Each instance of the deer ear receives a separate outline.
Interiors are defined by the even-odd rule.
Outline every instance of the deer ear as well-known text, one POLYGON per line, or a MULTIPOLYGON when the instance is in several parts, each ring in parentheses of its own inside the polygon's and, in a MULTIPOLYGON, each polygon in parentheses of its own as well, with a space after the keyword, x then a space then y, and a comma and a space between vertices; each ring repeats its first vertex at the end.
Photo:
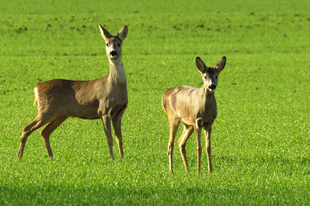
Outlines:
POLYGON ((201 59, 200 57, 196 57, 196 65, 198 69, 201 73, 205 73, 204 72, 206 68, 205 64, 204 63, 201 59))
POLYGON ((226 58, 224 55, 218 62, 215 67, 216 70, 217 68, 218 72, 221 72, 224 68, 226 64, 226 58))
POLYGON ((99 24, 99 26, 98 24, 101 34, 101 35, 106 42, 108 38, 112 37, 112 35, 105 29, 99 24))
POLYGON ((126 25, 119 31, 118 36, 118 38, 123 41, 126 37, 128 32, 128 27, 126 25))

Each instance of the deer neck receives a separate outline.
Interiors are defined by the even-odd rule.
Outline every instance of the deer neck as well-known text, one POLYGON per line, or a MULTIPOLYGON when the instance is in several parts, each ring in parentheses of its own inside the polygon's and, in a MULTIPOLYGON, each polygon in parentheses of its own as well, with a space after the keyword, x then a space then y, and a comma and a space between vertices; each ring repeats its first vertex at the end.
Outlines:
POLYGON ((110 71, 110 75, 109 73, 112 82, 116 84, 120 83, 125 84, 126 84, 126 75, 122 60, 122 58, 121 56, 114 60, 113 59, 109 59, 110 71))
POLYGON ((204 87, 200 89, 200 99, 202 104, 206 106, 206 105, 213 104, 215 99, 214 95, 214 91, 209 91, 206 87, 205 89, 204 87))

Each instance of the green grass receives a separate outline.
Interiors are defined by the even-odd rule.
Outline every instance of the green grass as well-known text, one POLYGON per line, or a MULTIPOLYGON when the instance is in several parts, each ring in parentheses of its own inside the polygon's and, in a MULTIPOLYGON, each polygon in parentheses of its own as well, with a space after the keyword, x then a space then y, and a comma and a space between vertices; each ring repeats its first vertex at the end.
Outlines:
MULTIPOLYGON (((12 1, 2 4, 0 18, 0 205, 219 205, 310 205, 310 169, 309 104, 310 60, 310 7, 307 1, 247 1, 220 2, 216 1, 160 1, 148 2, 124 1, 118 4, 113 1, 105 3, 97 1, 33 1, 12 1), (56 78, 90 80, 108 74, 108 62, 104 49, 104 42, 100 35, 98 24, 104 25, 112 34, 117 34, 124 24, 129 26, 129 32, 123 46, 123 59, 128 81, 129 105, 123 117, 124 158, 120 160, 115 142, 114 146, 115 162, 110 162, 108 148, 101 121, 70 118, 51 135, 51 143, 55 159, 49 160, 38 131, 34 132, 28 139, 22 161, 15 161, 22 128, 36 117, 37 109, 32 106, 34 99, 33 89, 38 77, 44 81, 56 78), (201 78, 194 62, 195 57, 200 56, 208 66, 214 66, 224 54, 227 58, 227 64, 220 76, 216 95, 218 106, 218 116, 213 126, 212 137, 212 157, 214 172, 207 174, 207 156, 203 152, 201 174, 196 173, 197 161, 195 137, 191 137, 187 144, 187 150, 190 172, 186 174, 177 146, 174 151, 174 175, 168 172, 167 148, 169 131, 168 120, 161 106, 161 98, 166 89, 182 85, 201 87, 201 78)), ((176 136, 181 136, 181 127, 176 136)))

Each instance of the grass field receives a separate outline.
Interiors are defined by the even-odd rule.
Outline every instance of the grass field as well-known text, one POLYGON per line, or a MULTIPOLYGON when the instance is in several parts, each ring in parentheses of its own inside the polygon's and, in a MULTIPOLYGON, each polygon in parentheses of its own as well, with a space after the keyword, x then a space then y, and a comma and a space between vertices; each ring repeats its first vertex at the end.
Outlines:
MULTIPOLYGON (((0 12, 0 205, 225 205, 310 205, 310 105, 310 37, 310 5, 308 1, 265 1, 195 1, 176 0, 107 2, 75 0, 68 2, 53 0, 44 1, 34 0, 23 1, 15 0, 1 3, 0 12), (56 78, 79 80, 88 80, 107 75, 109 70, 103 42, 97 24, 102 25, 114 35, 126 24, 130 29, 123 45, 123 60, 127 76, 129 104, 123 118, 124 159, 120 159, 115 141, 114 148, 115 160, 111 163, 102 124, 99 120, 69 119, 52 134, 51 142, 55 159, 49 160, 38 130, 29 136, 22 161, 16 161, 20 135, 23 127, 35 118, 38 109, 32 106, 34 99, 33 89, 38 77, 44 81, 56 78), (201 78, 193 60, 199 55, 208 66, 213 66, 224 54, 227 58, 227 64, 219 78, 219 84, 215 94, 218 106, 218 117, 213 125, 212 138, 212 160, 214 172, 207 174, 207 157, 205 151, 202 155, 202 166, 200 174, 196 174, 196 141, 193 135, 187 144, 187 150, 190 172, 186 174, 177 145, 174 150, 174 175, 168 172, 167 148, 169 131, 167 116, 161 107, 161 97, 168 88, 184 85, 201 87, 201 78)), ((176 136, 181 136, 181 127, 176 136)))

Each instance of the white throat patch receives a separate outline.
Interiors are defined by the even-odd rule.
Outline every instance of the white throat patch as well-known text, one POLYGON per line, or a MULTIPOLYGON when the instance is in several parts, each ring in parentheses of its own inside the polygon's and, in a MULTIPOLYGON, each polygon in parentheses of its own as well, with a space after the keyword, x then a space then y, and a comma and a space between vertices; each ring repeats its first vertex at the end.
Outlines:
POLYGON ((126 83, 126 75, 125 70, 123 66, 115 68, 116 70, 116 78, 122 83, 126 83))

